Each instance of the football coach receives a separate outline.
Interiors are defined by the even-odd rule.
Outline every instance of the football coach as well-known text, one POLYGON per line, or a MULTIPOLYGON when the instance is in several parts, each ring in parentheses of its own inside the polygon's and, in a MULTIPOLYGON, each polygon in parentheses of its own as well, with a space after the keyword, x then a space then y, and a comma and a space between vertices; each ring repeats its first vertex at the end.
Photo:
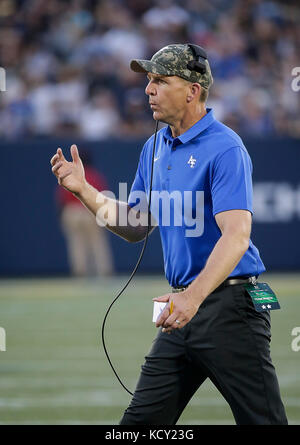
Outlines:
MULTIPOLYGON (((124 425, 172 425, 176 423, 188 402, 204 381, 209 378, 229 404, 237 424, 288 424, 281 397, 276 373, 270 357, 270 309, 258 304, 260 292, 273 292, 265 283, 260 284, 258 278, 265 268, 258 251, 250 239, 252 219, 252 164, 248 153, 240 137, 214 117, 213 110, 206 107, 206 102, 213 79, 205 51, 201 47, 191 44, 173 44, 162 48, 149 60, 131 60, 131 69, 146 74, 148 79, 146 90, 154 120, 168 124, 158 132, 153 175, 153 191, 202 193, 203 229, 198 236, 187 236, 187 224, 178 225, 172 220, 169 225, 164 224, 158 206, 151 205, 151 213, 160 229, 166 277, 171 287, 170 293, 153 299, 167 304, 156 322, 159 331, 145 360, 133 397, 120 422, 124 425)), ((132 212, 136 204, 135 192, 144 192, 149 197, 153 136, 145 144, 141 153, 136 175, 127 204, 107 197, 105 202, 112 218, 105 223, 109 230, 131 242, 136 242, 145 238, 148 227, 117 224, 120 211, 132 212)), ((71 148, 72 162, 67 162, 60 147, 51 160, 52 170, 61 185, 75 194, 95 216, 100 208, 98 191, 87 183, 77 148, 74 144, 71 148)), ((197 200, 193 199, 190 211, 197 214, 197 200)))

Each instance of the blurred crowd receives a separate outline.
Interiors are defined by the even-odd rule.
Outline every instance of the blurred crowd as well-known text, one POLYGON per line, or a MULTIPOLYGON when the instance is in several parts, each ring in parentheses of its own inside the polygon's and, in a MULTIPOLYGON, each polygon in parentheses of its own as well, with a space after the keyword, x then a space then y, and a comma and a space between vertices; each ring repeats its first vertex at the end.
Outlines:
POLYGON ((267 136, 272 135, 286 135, 300 139, 300 93, 292 90, 292 69, 300 65, 300 0, 269 1, 257 0, 13 0, 0 0, 0 66, 6 69, 6 92, 0 93, 0 137, 6 139, 35 136, 81 137, 88 140, 146 136, 153 132, 154 125, 145 92, 146 76, 130 71, 129 63, 132 58, 149 58, 159 49, 167 44, 193 42, 206 48, 214 77, 214 83, 209 93, 208 106, 214 109, 216 117, 243 135, 267 136))

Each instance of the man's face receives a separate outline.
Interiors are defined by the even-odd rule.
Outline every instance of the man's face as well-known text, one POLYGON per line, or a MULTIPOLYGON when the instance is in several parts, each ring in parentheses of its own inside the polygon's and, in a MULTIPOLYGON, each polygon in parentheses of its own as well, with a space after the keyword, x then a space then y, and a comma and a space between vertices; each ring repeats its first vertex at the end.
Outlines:
POLYGON ((149 82, 145 90, 146 93, 149 97, 150 106, 153 112, 153 118, 171 125, 183 116, 187 102, 186 98, 189 88, 189 82, 176 76, 166 76, 150 73, 147 76, 149 82))

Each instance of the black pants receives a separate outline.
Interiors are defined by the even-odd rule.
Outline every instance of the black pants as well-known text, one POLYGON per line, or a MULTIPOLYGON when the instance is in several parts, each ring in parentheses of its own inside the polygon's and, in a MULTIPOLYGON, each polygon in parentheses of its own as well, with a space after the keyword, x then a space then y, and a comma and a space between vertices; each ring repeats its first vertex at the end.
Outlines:
POLYGON ((250 298, 242 285, 234 285, 215 291, 206 298, 193 318, 186 326, 169 334, 159 331, 150 351, 146 357, 136 389, 130 405, 126 410, 120 424, 127 425, 139 424, 144 425, 175 425, 188 402, 207 377, 211 380, 229 404, 237 424, 288 424, 281 398, 276 373, 270 357, 270 312, 256 312, 250 298))

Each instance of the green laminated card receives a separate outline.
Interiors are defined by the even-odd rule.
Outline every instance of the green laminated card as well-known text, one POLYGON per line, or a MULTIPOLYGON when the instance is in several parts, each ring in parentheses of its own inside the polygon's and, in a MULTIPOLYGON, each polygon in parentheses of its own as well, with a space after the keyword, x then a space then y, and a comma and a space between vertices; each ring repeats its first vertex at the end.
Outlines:
POLYGON ((250 296, 257 311, 260 312, 269 310, 280 309, 280 305, 276 296, 272 289, 271 289, 267 283, 258 283, 254 284, 245 284, 244 286, 246 290, 250 296))

